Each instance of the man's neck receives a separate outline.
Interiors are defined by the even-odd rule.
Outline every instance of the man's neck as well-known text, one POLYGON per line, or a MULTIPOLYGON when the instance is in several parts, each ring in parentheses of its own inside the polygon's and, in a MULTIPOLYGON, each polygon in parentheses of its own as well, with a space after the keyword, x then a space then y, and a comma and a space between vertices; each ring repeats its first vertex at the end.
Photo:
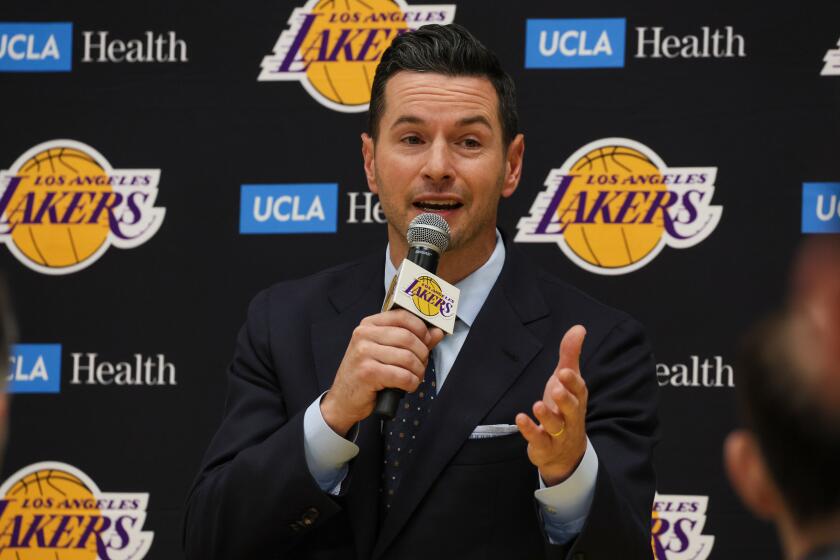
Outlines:
POLYGON ((810 525, 806 528, 796 527, 792 520, 788 518, 778 521, 779 531, 786 557, 791 560, 804 560, 808 554, 826 546, 840 542, 840 515, 829 520, 810 525))
MULTIPOLYGON (((494 228, 489 235, 476 240, 469 246, 451 251, 447 251, 442 254, 436 274, 451 284, 456 284, 477 270, 488 261, 496 246, 496 234, 494 228)), ((404 237, 390 236, 390 259, 395 268, 399 268, 399 266, 406 257, 408 252, 408 246, 404 237)))

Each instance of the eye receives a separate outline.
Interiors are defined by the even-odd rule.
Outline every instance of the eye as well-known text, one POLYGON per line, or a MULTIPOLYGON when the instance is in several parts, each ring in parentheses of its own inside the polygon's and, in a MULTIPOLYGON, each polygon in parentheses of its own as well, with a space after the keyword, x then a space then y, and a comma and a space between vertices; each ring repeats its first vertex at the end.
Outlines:
POLYGON ((464 147, 470 149, 477 149, 482 146, 480 142, 474 138, 466 138, 461 142, 464 147))
POLYGON ((405 144, 414 145, 418 145, 422 143, 422 140, 418 136, 414 135, 409 135, 402 137, 400 141, 405 144))

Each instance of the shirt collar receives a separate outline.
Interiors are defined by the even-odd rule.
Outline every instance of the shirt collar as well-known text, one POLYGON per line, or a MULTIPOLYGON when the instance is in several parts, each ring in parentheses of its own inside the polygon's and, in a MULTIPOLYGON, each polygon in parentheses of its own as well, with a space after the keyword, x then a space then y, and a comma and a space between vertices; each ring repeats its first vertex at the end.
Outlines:
MULTIPOLYGON (((471 327, 502 270, 506 252, 500 233, 496 229, 496 244, 493 252, 487 261, 480 267, 455 285, 461 292, 458 302, 458 308, 457 317, 469 327, 471 327)), ((397 272, 390 258, 389 245, 385 252, 385 261, 384 284, 387 293, 391 280, 397 272)))

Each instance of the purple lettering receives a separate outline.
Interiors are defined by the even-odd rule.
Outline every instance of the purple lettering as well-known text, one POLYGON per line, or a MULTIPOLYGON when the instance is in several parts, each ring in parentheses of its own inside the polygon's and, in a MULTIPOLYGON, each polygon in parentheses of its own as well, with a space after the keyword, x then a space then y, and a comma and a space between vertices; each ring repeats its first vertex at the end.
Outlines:
POLYGON ((353 61, 352 43, 356 38, 360 36, 363 30, 358 30, 351 34, 351 29, 342 29, 331 53, 326 60, 331 62, 338 61, 339 52, 343 50, 344 54, 344 60, 349 61, 353 61))
MULTIPOLYGON (((318 14, 307 14, 304 19, 304 21, 298 33, 288 51, 282 63, 277 69, 278 72, 290 72, 291 66, 295 60, 295 58, 313 23, 318 14)), ((307 62, 298 72, 305 72, 308 66, 307 62)))
MULTIPOLYGON (((560 204, 564 197, 571 183, 577 176, 575 175, 567 175, 563 176, 551 201, 545 211, 535 231, 536 234, 546 234, 548 227, 552 223, 552 219, 556 213, 560 204)), ((562 225, 560 232, 565 231, 566 224, 562 225)))
POLYGON ((642 195, 645 202, 650 194, 650 191, 628 191, 625 199, 615 217, 615 223, 623 224, 626 223, 630 224, 635 223, 638 218, 638 214, 634 214, 631 220, 625 222, 625 217, 630 210, 637 210, 639 203, 633 204, 633 199, 638 195, 642 195))
POLYGON ((91 536, 94 536, 99 557, 100 560, 111 560, 108 554, 107 548, 101 537, 101 533, 105 531, 110 527, 111 523, 110 519, 106 517, 93 515, 91 516, 87 525, 81 535, 78 542, 74 548, 81 549, 86 548, 87 542, 91 536), (102 522, 98 527, 97 525, 98 520, 102 522))

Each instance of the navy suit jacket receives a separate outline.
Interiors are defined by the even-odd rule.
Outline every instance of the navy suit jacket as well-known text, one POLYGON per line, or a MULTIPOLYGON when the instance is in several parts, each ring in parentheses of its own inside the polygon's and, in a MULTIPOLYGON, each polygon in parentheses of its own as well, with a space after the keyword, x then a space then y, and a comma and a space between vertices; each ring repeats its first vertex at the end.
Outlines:
POLYGON ((568 558, 620 559, 651 558, 650 514, 655 485, 652 456, 657 430, 657 387, 652 356, 640 325, 625 314, 603 305, 534 266, 509 242, 503 270, 473 325, 417 441, 414 455, 384 522, 378 519, 378 489, 382 459, 379 419, 361 421, 356 442, 360 448, 338 497, 322 491, 309 473, 304 454, 303 418, 306 408, 331 385, 354 328, 366 316, 379 312, 384 295, 382 253, 299 280, 282 282, 258 294, 252 302, 228 373, 229 385, 224 419, 208 450, 188 500, 184 526, 184 547, 189 560, 238 559, 388 559, 425 558, 494 559, 568 558), (533 492, 539 485, 536 468, 528 461, 525 440, 519 433, 491 439, 468 439, 476 425, 513 424, 516 413, 530 411, 556 366, 562 335, 577 322, 588 328, 580 365, 589 390, 587 433, 600 459, 593 504, 581 534, 565 547, 548 543, 533 492))

